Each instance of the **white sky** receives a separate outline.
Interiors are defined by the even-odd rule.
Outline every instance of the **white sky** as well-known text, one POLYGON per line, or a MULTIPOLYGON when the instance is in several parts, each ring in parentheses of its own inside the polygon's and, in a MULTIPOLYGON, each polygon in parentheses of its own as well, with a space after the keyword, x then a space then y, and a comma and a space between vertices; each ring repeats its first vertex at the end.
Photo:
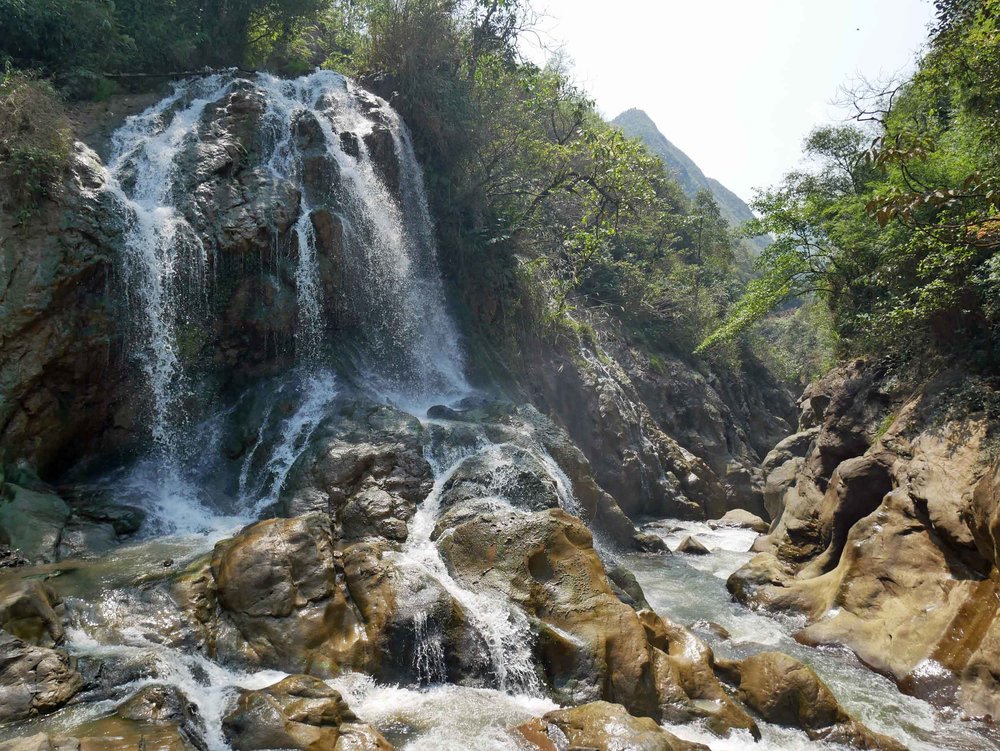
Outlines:
POLYGON ((689 155, 709 177, 714 177, 748 201, 754 188, 773 184, 798 163, 803 138, 816 124, 844 119, 844 112, 833 105, 840 86, 862 74, 872 79, 912 70, 934 12, 930 0, 613 0, 532 0, 535 9, 546 14, 539 27, 545 47, 561 47, 572 61, 575 80, 595 99, 602 113, 610 119, 631 106, 646 110, 667 138, 689 155))

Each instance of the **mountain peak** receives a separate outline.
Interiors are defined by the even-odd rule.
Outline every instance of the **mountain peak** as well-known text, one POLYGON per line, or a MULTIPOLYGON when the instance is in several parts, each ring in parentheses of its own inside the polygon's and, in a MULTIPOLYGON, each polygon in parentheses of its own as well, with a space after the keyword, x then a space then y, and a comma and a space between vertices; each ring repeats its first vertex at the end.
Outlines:
MULTIPOLYGON (((661 159, 677 180, 685 194, 692 198, 701 190, 709 191, 718 204, 722 214, 732 226, 736 227, 753 218, 753 213, 747 204, 733 192, 718 181, 708 177, 690 157, 666 138, 649 115, 640 108, 630 108, 619 115, 610 122, 619 128, 628 136, 642 141, 650 151, 661 159)), ((752 243, 762 249, 768 242, 763 238, 755 238, 752 243)))

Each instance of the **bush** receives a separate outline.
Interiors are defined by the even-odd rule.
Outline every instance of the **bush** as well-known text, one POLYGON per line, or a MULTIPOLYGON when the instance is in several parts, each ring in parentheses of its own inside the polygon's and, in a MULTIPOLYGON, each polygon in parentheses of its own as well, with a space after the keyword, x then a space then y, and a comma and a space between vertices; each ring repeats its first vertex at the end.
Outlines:
POLYGON ((25 219, 35 211, 40 201, 52 194, 59 182, 70 153, 71 140, 69 123, 59 95, 50 83, 26 73, 7 70, 0 82, 0 183, 6 190, 5 203, 25 219))

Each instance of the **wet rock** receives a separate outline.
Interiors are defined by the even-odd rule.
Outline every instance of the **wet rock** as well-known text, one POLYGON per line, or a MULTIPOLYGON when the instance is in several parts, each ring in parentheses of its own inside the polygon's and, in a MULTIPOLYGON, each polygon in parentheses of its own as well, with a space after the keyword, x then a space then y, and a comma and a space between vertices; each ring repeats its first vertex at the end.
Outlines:
POLYGON ((150 726, 118 720, 101 720, 74 730, 75 736, 48 734, 44 733, 0 742, 0 751, 201 751, 189 744, 176 728, 168 726, 150 726))
POLYGON ((57 610, 61 604, 56 594, 49 585, 37 579, 9 577, 0 581, 0 629, 30 644, 42 646, 53 646, 63 641, 64 633, 61 617, 57 610))
POLYGON ((724 528, 728 527, 735 528, 749 529, 759 533, 765 533, 769 530, 770 525, 758 516, 742 509, 733 509, 719 519, 708 522, 708 526, 714 529, 724 528))
POLYGON ((208 748, 202 740, 205 732, 204 723, 198 715, 196 708, 180 690, 173 686, 161 685, 150 685, 141 689, 116 709, 116 715, 120 718, 148 725, 168 725, 176 729, 188 744, 204 751, 208 748))
POLYGON ((263 751, 267 749, 299 749, 306 751, 325 749, 332 751, 390 751, 393 747, 371 726, 360 722, 338 692, 316 678, 296 674, 262 690, 240 692, 235 708, 223 719, 223 729, 227 739, 236 751, 263 751))
POLYGON ((642 610, 638 615, 650 645, 654 648, 655 669, 663 719, 675 722, 687 722, 699 719, 713 732, 724 736, 734 729, 745 729, 756 739, 760 739, 760 731, 753 719, 730 696, 716 676, 716 660, 711 649, 688 630, 648 610, 642 610))
POLYGON ((130 401, 130 394, 119 391, 124 378, 117 353, 122 332, 119 325, 125 319, 112 296, 108 295, 112 265, 112 253, 120 229, 109 197, 99 192, 105 178, 98 155, 79 142, 73 148, 63 185, 41 204, 32 219, 21 223, 16 213, 0 206, 0 236, 17 240, 0 244, 0 337, 5 355, 0 361, 0 390, 5 396, 0 408, 0 445, 7 447, 6 461, 25 460, 44 474, 64 470, 76 459, 112 445, 130 430, 126 425, 115 426, 115 413, 130 401))
POLYGON ((905 751, 905 747, 894 739, 872 732, 844 711, 828 688, 809 667, 787 655, 774 652, 756 654, 739 663, 739 698, 769 722, 804 729, 811 739, 844 744, 857 748, 890 751, 905 751))
POLYGON ((0 544, 0 569, 15 568, 29 565, 30 562, 20 552, 6 544, 0 544))
MULTIPOLYGON (((982 462, 988 427, 981 414, 955 415, 948 400, 957 388, 969 388, 971 376, 949 370, 910 390, 904 389, 877 363, 858 361, 839 369, 806 391, 800 427, 815 438, 800 436, 776 453, 798 453, 809 440, 806 457, 794 457, 793 476, 785 485, 782 514, 770 533, 753 544, 760 554, 729 578, 728 586, 737 599, 749 604, 805 614, 809 623, 796 637, 806 644, 840 644, 851 648, 864 662, 890 675, 915 694, 945 696, 946 675, 967 711, 986 715, 996 708, 990 694, 997 685, 988 675, 1000 665, 989 656, 998 616, 991 531, 992 507, 988 467, 982 462)), ((774 471, 790 468, 787 460, 774 471)))
POLYGON ((538 625, 535 652, 556 700, 572 704, 603 699, 619 703, 636 715, 706 720, 720 733, 734 727, 755 728, 753 721, 734 705, 711 671, 711 653, 685 630, 664 623, 649 611, 637 612, 617 598, 593 548, 592 536, 580 521, 558 509, 541 512, 497 511, 463 522, 441 534, 438 545, 453 575, 463 584, 510 599, 538 625))
POLYGON ((696 631, 709 632, 724 640, 729 640, 731 636, 730 632, 723 626, 712 621, 700 620, 690 624, 690 629, 696 631))
POLYGON ((0 540, 21 552, 29 560, 40 563, 57 561, 60 536, 71 514, 70 508, 59 496, 49 492, 42 492, 7 483, 0 486, 0 540))
POLYGON ((530 450, 504 443, 495 452, 470 456, 457 467, 442 489, 440 504, 443 510, 468 501, 482 498, 499 497, 517 508, 527 511, 538 511, 559 507, 560 503, 555 481, 543 463, 530 450))
POLYGON ((608 580, 615 594, 621 601, 637 610, 650 609, 650 606, 646 600, 644 593, 634 574, 628 569, 623 566, 611 566, 607 571, 608 580))
POLYGON ((22 720, 54 711, 67 703, 82 687, 82 677, 76 669, 75 660, 61 651, 29 644, 4 631, 0 631, 0 722, 22 720))
POLYGON ((396 603, 389 577, 391 569, 378 545, 361 543, 337 551, 330 521, 323 513, 290 519, 271 519, 251 526, 232 539, 218 543, 211 559, 195 566, 175 585, 175 597, 203 626, 202 640, 213 653, 252 665, 332 677, 347 668, 374 672, 378 665, 387 625, 396 603))
POLYGON ((708 746, 684 741, 663 730, 652 719, 636 717, 628 713, 623 706, 600 701, 567 709, 557 710, 519 726, 516 730, 531 747, 543 751, 567 751, 571 749, 592 749, 596 751, 618 751, 625 749, 632 751, 708 751, 708 746))
POLYGON ((360 540, 370 536, 402 541, 407 537, 407 523, 433 485, 431 468, 424 457, 421 444, 422 427, 414 417, 385 406, 361 402, 345 405, 321 425, 313 435, 310 446, 302 455, 287 479, 280 506, 282 513, 294 516, 310 511, 323 511, 330 515, 342 537, 347 540, 360 540))
POLYGON ((686 536, 679 544, 674 552, 685 554, 702 556, 711 554, 711 550, 708 548, 694 536, 686 536))

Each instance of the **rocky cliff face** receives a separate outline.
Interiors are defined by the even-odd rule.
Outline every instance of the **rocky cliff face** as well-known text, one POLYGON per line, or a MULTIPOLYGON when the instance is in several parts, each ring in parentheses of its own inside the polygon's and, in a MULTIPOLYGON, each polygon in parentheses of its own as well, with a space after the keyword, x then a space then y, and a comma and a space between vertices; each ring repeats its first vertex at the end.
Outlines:
POLYGON ((527 398, 562 424, 587 456, 599 483, 611 493, 632 518, 652 517, 717 518, 735 507, 769 518, 763 503, 763 475, 759 466, 770 445, 788 432, 794 406, 786 389, 751 361, 742 377, 721 376, 706 367, 671 356, 652 357, 620 338, 608 335, 603 346, 584 347, 574 357, 540 349, 528 361, 527 398))
POLYGON ((741 600, 756 605, 804 613, 810 621, 799 637, 810 644, 846 644, 866 663, 898 680, 906 689, 947 702, 953 693, 969 714, 998 716, 995 642, 1000 625, 997 615, 997 556, 994 544, 997 494, 996 425, 981 408, 994 392, 990 384, 956 371, 943 372, 915 388, 900 381, 881 363, 859 361, 838 369, 808 388, 801 400, 800 432, 780 442, 765 460, 765 500, 776 519, 769 534, 756 542, 757 557, 730 578, 729 589, 741 600))
MULTIPOLYGON (((332 340, 350 341, 364 313, 348 303, 345 289, 363 283, 349 274, 337 203, 321 204, 316 196, 328 195, 340 169, 319 146, 324 137, 316 120, 301 117, 292 136, 303 157, 302 190, 275 178, 266 162, 265 100, 250 82, 239 82, 206 109, 195 140, 183 144, 173 161, 171 199, 189 231, 201 239, 208 264, 183 284, 178 305, 187 309, 176 328, 176 349, 189 367, 186 409, 192 411, 292 366, 296 351, 295 329, 303 314, 295 276, 302 231, 314 237, 326 335, 332 340), (312 207, 309 228, 294 223, 305 201, 312 207)), ((121 270, 127 219, 105 188, 110 177, 99 156, 82 143, 77 145, 62 191, 38 216, 20 226, 6 213, 0 300, 0 371, 5 397, 0 407, 0 441, 9 464, 23 459, 49 480, 80 461, 141 444, 151 419, 140 398, 140 344, 135 337, 133 308, 144 303, 121 270)), ((787 392, 762 369, 749 366, 745 378, 721 377, 690 361, 668 357, 655 360, 610 334, 606 347, 562 355, 541 348, 527 360, 526 397, 565 426, 593 465, 597 481, 631 515, 717 516, 736 506, 764 514, 760 458, 787 428, 791 407, 787 392)), ((401 172, 388 128, 376 125, 363 139, 385 183, 398 192, 401 172)), ((112 149, 103 141, 98 148, 107 155, 112 149)), ((88 133, 108 130, 92 124, 88 133)))

